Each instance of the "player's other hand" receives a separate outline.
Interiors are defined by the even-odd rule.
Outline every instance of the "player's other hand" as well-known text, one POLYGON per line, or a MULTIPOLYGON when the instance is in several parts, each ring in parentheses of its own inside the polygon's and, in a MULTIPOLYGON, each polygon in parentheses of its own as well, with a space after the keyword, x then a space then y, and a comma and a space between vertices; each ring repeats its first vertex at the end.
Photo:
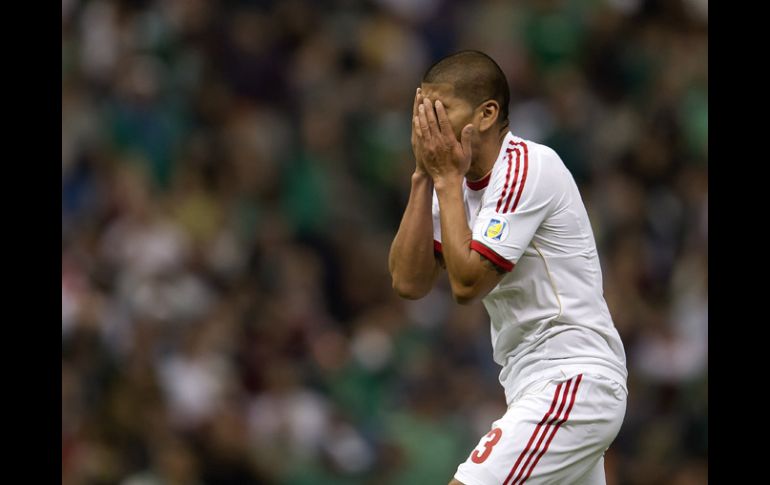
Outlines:
POLYGON ((415 173, 427 176, 422 159, 423 155, 422 156, 421 146, 418 142, 418 133, 419 129, 418 114, 418 106, 422 103, 423 97, 421 89, 418 86, 413 103, 413 113, 411 138, 411 142, 416 164, 415 173))
POLYGON ((472 125, 468 124, 462 129, 460 142, 457 140, 443 104, 437 99, 434 104, 427 98, 423 98, 417 107, 417 115, 413 121, 413 131, 417 136, 417 150, 420 154, 425 171, 433 178, 435 184, 449 177, 464 177, 470 167, 471 157, 471 145, 472 125))

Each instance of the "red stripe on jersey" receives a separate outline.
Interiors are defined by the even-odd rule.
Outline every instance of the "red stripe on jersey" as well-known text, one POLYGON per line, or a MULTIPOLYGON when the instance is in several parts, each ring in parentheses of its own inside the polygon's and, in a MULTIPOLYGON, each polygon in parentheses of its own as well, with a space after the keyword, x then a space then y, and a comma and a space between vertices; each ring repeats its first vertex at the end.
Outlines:
POLYGON ((502 211, 504 213, 508 211, 508 208, 513 195, 516 192, 517 188, 520 184, 519 175, 521 167, 521 151, 517 146, 513 151, 516 155, 516 166, 511 186, 511 190, 508 192, 508 196, 502 211))
POLYGON ((506 154, 508 157, 508 167, 506 173, 506 177, 504 185, 503 190, 497 204, 496 208, 496 212, 499 212, 507 191, 509 182, 512 165, 512 157, 511 153, 512 149, 509 144, 509 148, 506 150, 506 154))
POLYGON ((437 252, 442 253, 442 246, 441 242, 435 240, 433 241, 434 251, 437 252))
POLYGON ((497 266, 507 272, 510 272, 514 268, 514 264, 501 256, 494 251, 483 244, 473 239, 470 244, 470 248, 476 251, 497 266))
POLYGON ((567 401, 572 382, 568 379, 561 399, 559 408, 555 416, 549 420, 535 446, 523 464, 516 477, 511 483, 511 485, 516 485, 522 477, 527 469, 530 463, 540 449, 541 446, 553 424, 557 422, 567 401))
POLYGON ((527 444, 515 463, 506 479, 505 480, 503 485, 508 485, 509 481, 515 472, 522 460, 529 450, 538 434, 542 426, 548 419, 555 408, 562 385, 560 382, 557 386, 550 408, 541 420, 536 427, 527 444))
POLYGON ((512 208, 510 212, 513 213, 515 210, 518 204, 523 192, 525 182, 526 182, 528 170, 528 148, 526 144, 522 143, 524 150, 524 171, 518 193, 516 197, 512 208))
POLYGON ((506 173, 506 177, 503 189, 500 197, 497 204, 496 208, 496 212, 499 212, 500 208, 505 197, 506 196, 512 163, 511 151, 507 152, 508 160, 508 167, 506 173))
POLYGON ((539 461, 548 449, 550 444, 559 428, 568 418, 575 401, 576 392, 582 379, 582 374, 579 374, 572 392, 570 403, 566 411, 564 418, 556 424, 544 448, 533 463, 524 479, 519 484, 523 484, 529 477, 539 461))
POLYGON ((514 212, 523 191, 524 185, 526 181, 528 170, 528 148, 526 144, 522 142, 516 142, 517 164, 516 175, 513 180, 516 184, 515 189, 511 190, 508 196, 503 213, 507 212, 515 191, 517 193, 513 206, 510 212, 514 212), (519 172, 519 162, 522 152, 523 147, 524 168, 522 176, 520 181, 517 181, 517 177, 519 172))

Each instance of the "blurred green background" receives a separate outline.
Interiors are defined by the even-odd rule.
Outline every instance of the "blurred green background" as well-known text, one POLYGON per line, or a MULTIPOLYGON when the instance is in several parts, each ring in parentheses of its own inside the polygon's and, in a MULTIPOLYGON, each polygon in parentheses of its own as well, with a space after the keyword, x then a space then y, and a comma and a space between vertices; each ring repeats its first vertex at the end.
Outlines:
POLYGON ((423 301, 402 301, 391 291, 386 256, 405 205, 413 163, 409 139, 411 103, 422 73, 438 58, 464 48, 482 49, 500 63, 511 85, 511 130, 519 136, 550 145, 560 154, 578 182, 592 222, 603 265, 605 294, 628 355, 630 397, 625 424, 606 457, 608 485, 687 485, 707 482, 708 20, 707 0, 544 0, 530 1, 408 0, 242 1, 204 0, 62 0, 62 484, 178 485, 321 484, 445 484, 506 406, 491 353, 488 319, 481 303, 464 308, 453 303, 445 278, 423 301))

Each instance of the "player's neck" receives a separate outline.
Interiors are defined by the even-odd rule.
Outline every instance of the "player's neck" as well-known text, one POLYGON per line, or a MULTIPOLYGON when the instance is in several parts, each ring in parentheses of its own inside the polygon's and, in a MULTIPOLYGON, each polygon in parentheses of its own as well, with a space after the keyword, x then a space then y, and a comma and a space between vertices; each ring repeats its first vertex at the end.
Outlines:
POLYGON ((495 138, 481 144, 481 146, 478 151, 478 156, 474 158, 466 175, 466 179, 470 181, 478 181, 485 177, 492 169, 498 157, 503 142, 508 132, 508 129, 502 129, 500 133, 495 135, 495 138))

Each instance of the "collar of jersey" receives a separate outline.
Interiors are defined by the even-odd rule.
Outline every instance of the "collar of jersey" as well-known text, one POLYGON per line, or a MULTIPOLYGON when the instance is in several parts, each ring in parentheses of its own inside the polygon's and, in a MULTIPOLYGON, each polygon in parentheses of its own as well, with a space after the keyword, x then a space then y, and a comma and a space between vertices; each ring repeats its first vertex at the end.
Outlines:
POLYGON ((471 190, 477 191, 487 187, 491 178, 492 170, 490 170, 484 177, 478 180, 474 181, 466 179, 466 183, 467 187, 471 190))
MULTIPOLYGON (((494 168, 494 164, 493 167, 485 176, 478 180, 474 181, 466 179, 466 183, 467 187, 471 190, 477 191, 483 189, 487 187, 490 181, 492 172, 494 168)), ((502 156, 506 151, 506 149, 511 141, 513 141, 513 134, 509 131, 506 135, 501 146, 500 152, 498 156, 498 160, 495 162, 499 161, 502 156)))

